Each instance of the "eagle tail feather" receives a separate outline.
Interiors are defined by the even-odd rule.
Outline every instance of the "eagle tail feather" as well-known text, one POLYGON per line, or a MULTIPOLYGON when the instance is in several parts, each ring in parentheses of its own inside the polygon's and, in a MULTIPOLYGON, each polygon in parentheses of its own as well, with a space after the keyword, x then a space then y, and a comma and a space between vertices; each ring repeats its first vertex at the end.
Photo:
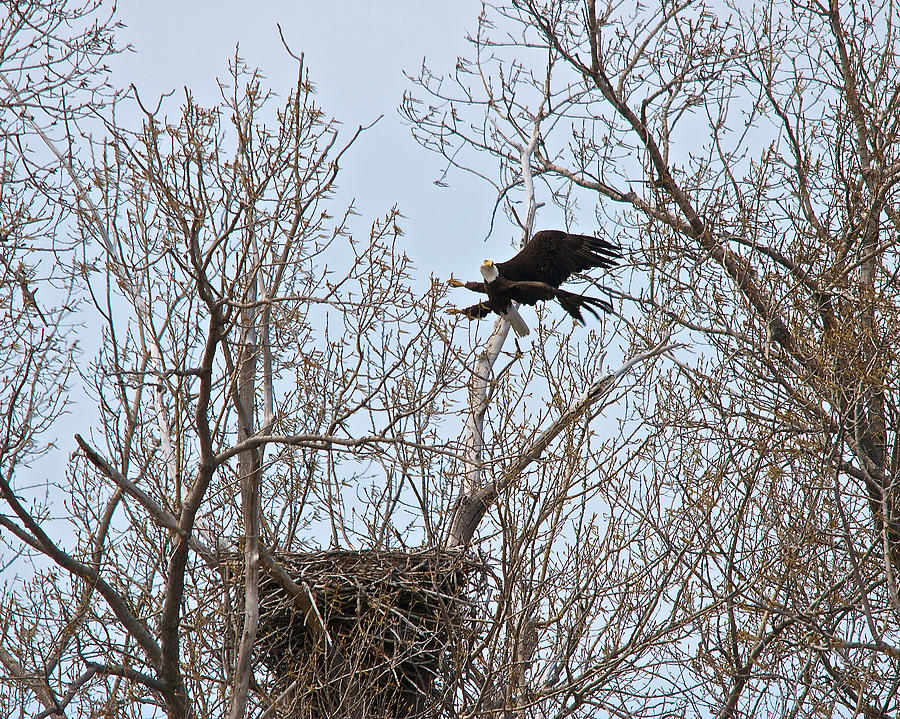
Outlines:
POLYGON ((530 331, 527 325, 522 317, 514 306, 510 305, 509 309, 500 315, 511 325, 517 336, 524 337, 528 335, 530 331))

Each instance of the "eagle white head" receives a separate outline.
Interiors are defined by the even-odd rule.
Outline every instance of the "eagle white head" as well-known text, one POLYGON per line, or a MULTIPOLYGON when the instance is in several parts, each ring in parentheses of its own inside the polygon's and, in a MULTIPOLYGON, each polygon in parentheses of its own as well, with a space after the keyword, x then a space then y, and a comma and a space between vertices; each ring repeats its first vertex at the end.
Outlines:
POLYGON ((485 259, 480 267, 481 274, 485 281, 489 283, 495 281, 499 276, 499 272, 492 260, 485 259))

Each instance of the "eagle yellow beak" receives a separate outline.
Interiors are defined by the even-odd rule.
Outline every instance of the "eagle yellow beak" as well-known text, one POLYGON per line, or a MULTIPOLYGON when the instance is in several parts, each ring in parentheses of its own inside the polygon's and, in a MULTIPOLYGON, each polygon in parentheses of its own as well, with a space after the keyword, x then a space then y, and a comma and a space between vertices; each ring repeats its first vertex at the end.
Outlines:
POLYGON ((491 267, 494 265, 493 261, 489 259, 485 259, 482 264, 483 267, 491 267))

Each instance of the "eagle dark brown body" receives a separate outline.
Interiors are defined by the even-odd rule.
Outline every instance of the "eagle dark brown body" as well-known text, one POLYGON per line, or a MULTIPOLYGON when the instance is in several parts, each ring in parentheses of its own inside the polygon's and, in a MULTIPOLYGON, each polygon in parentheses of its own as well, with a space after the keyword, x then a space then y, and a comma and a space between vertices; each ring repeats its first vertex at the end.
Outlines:
POLYGON ((461 314, 471 319, 481 318, 493 312, 507 319, 519 337, 527 335, 530 331, 513 303, 533 304, 555 298, 574 319, 583 323, 582 308, 598 317, 595 307, 612 312, 612 307, 608 301, 562 290, 558 287, 574 273, 596 267, 607 269, 613 267, 621 256, 619 247, 595 237, 567 233, 559 230, 545 230, 536 233, 518 254, 506 262, 496 263, 486 259, 480 268, 484 281, 463 283, 451 278, 450 285, 487 294, 487 300, 467 308, 448 310, 455 314, 461 314))

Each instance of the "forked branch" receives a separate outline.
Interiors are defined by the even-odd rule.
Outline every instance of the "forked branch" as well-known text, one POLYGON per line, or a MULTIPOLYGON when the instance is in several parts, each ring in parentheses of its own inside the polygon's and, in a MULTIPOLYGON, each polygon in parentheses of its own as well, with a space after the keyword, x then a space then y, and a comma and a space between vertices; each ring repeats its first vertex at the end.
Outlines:
POLYGON ((470 542, 479 524, 489 508, 521 475, 528 467, 539 459, 550 444, 564 429, 582 417, 589 408, 608 396, 621 379, 641 364, 660 355, 671 351, 680 345, 670 343, 667 335, 663 340, 646 352, 632 358, 615 371, 595 381, 571 404, 569 408, 536 437, 511 465, 499 472, 500 479, 482 483, 481 487, 461 497, 456 507, 447 543, 449 547, 464 546, 470 542))

